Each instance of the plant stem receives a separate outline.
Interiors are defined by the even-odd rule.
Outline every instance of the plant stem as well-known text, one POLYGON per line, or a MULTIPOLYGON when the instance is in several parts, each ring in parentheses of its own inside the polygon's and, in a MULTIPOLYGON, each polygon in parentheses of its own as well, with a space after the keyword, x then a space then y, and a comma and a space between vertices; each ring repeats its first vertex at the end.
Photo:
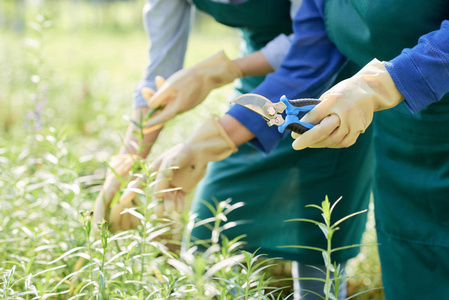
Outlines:
POLYGON ((329 229, 327 243, 327 259, 328 261, 326 263, 326 286, 327 284, 326 292, 325 297, 326 295, 326 300, 328 300, 329 299, 330 287, 329 285, 331 285, 330 273, 330 269, 329 267, 331 263, 331 249, 332 251, 331 243, 332 233, 331 228, 327 228, 329 229))
POLYGON ((143 287, 143 279, 145 264, 145 254, 147 231, 146 226, 147 228, 148 212, 148 205, 152 202, 148 200, 152 198, 151 197, 148 187, 145 187, 145 195, 146 201, 144 207, 144 220, 142 225, 143 227, 141 234, 142 236, 141 257, 141 265, 140 280, 141 290, 143 287))

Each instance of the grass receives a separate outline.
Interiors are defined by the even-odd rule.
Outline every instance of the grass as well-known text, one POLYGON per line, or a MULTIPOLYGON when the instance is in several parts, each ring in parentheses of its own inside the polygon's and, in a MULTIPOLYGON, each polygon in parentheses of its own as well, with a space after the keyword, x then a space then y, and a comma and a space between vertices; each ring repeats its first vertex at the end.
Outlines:
MULTIPOLYGON (((277 287, 287 286, 281 297, 288 297, 291 282, 273 282, 290 276, 288 263, 260 259, 259 254, 241 252, 241 239, 217 244, 215 234, 207 252, 198 252, 195 243, 188 244, 188 251, 183 255, 175 248, 172 252, 166 245, 179 243, 179 225, 174 231, 172 221, 157 219, 152 212, 151 192, 141 198, 141 212, 145 212, 138 230, 111 235, 101 227, 98 234, 91 235, 90 211, 106 170, 104 161, 120 147, 127 122, 123 117, 132 113, 132 92, 145 67, 147 41, 140 22, 142 1, 120 2, 103 6, 81 2, 47 1, 45 7, 25 8, 24 26, 21 30, 7 22, 0 23, 0 44, 8 46, 0 48, 0 294, 3 299, 83 299, 92 294, 99 299, 162 299, 214 297, 224 299, 275 297, 277 287)), ((201 106, 169 123, 153 148, 150 158, 155 157, 170 147, 184 140, 211 112, 219 114, 226 110, 231 85, 215 90, 201 106)), ((237 56, 239 38, 235 32, 205 19, 193 30, 186 57, 186 67, 222 49, 231 57, 237 56)), ((380 274, 375 247, 368 247, 348 268, 351 274, 380 274)), ((350 293, 354 294, 380 285, 379 276, 350 279, 350 293)), ((6 0, 0 4, 0 13, 12 21, 19 2, 6 0)), ((189 228, 195 224, 195 217, 186 213, 178 223, 189 228)), ((370 243, 375 236, 372 218, 364 241, 370 243)), ((356 299, 383 299, 380 293, 368 294, 356 299)), ((221 222, 217 220, 209 226, 217 232, 221 222)))

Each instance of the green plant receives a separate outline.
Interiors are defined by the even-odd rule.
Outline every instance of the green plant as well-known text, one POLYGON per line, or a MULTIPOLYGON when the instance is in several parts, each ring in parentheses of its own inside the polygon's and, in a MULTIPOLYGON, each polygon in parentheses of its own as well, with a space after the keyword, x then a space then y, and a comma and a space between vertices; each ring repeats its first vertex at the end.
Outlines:
MULTIPOLYGON (((344 276, 340 266, 333 262, 331 257, 332 253, 346 249, 363 246, 361 244, 351 245, 335 248, 332 247, 332 238, 335 232, 339 229, 339 225, 350 218, 362 213, 365 213, 367 210, 356 212, 342 218, 334 223, 331 223, 331 218, 333 210, 342 198, 340 198, 331 205, 327 196, 320 206, 311 204, 306 206, 307 207, 318 209, 322 212, 324 223, 314 220, 301 218, 288 220, 289 221, 295 221, 308 222, 317 225, 325 236, 327 243, 326 249, 302 245, 284 246, 286 247, 307 249, 322 252, 323 260, 325 267, 325 271, 317 269, 325 275, 325 279, 317 278, 297 278, 300 280, 316 280, 324 282, 324 297, 310 290, 305 290, 306 292, 314 294, 325 300, 337 300, 338 294, 344 281, 348 280, 352 276, 344 276)), ((363 291, 346 299, 350 299, 358 296, 361 294, 369 292, 379 288, 369 289, 370 290, 363 291)))
MULTIPOLYGON (((108 235, 106 244, 101 242, 100 233, 87 236, 81 214, 87 218, 103 178, 105 166, 103 162, 112 153, 116 151, 121 141, 119 133, 129 124, 120 117, 131 110, 131 93, 147 61, 146 53, 147 43, 139 17, 143 1, 113 3, 108 7, 110 18, 105 18, 99 26, 97 15, 102 8, 89 2, 60 0, 54 1, 36 1, 43 5, 36 8, 27 5, 23 17, 23 24, 38 23, 44 26, 40 33, 28 27, 26 31, 18 32, 1 24, 0 32, 0 55, 0 111, 2 123, 0 128, 0 297, 11 299, 86 299, 98 297, 102 292, 111 299, 170 299, 196 297, 195 278, 201 278, 199 274, 188 278, 167 261, 173 258, 189 265, 178 249, 170 251, 166 242, 180 243, 179 236, 185 226, 208 226, 211 230, 210 239, 203 241, 191 240, 188 248, 199 246, 192 253, 198 265, 195 270, 208 270, 222 260, 240 254, 244 238, 229 240, 223 235, 224 218, 197 221, 194 216, 185 214, 176 223, 155 217, 150 199, 151 191, 145 188, 139 196, 139 209, 129 211, 145 216, 137 229, 108 235), (29 120, 27 129, 23 127, 26 114, 42 108, 36 99, 44 99, 45 107, 39 116, 40 130, 34 130, 34 119, 29 120), (211 248, 219 236, 219 242, 205 258, 200 247, 211 248), (104 273, 104 288, 100 286, 100 267, 104 273), (52 14, 41 14, 48 10, 52 14)), ((247 269, 257 272, 254 268, 263 257, 256 254, 257 258, 249 267, 246 256, 240 261, 218 270, 201 289, 214 287, 221 293, 214 297, 221 299, 232 299, 246 295, 239 289, 221 279, 229 280, 242 287, 247 282, 251 282, 253 291, 260 289, 260 299, 289 298, 289 293, 273 291, 270 286, 281 276, 270 267, 259 272, 248 280, 247 269)), ((166 124, 163 132, 151 151, 153 157, 175 144, 180 142, 191 133, 191 129, 211 112, 219 114, 227 110, 228 96, 233 89, 230 85, 212 92, 208 100, 190 112, 166 124)), ((238 38, 235 32, 204 19, 200 27, 192 31, 186 58, 186 67, 222 49, 234 58, 238 53, 238 38)), ((378 266, 370 253, 359 258, 357 273, 371 264, 378 266)), ((12 22, 20 10, 12 10, 17 1, 9 0, 10 8, 4 16, 12 22)), ((366 278, 354 278, 362 287, 375 285, 374 279, 367 283, 366 278)), ((226 212, 229 208, 226 203, 218 202, 212 208, 226 212)), ((287 263, 283 271, 285 277, 290 277, 287 263)), ((369 227, 369 236, 375 236, 374 227, 369 227)), ((266 265, 280 262, 267 260, 266 265)), ((135 173, 143 166, 136 164, 135 173)))

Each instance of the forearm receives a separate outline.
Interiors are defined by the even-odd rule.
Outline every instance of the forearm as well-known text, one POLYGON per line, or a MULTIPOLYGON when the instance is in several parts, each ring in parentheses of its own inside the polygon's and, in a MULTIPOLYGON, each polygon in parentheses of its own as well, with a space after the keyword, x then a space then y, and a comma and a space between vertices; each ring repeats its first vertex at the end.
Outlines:
MULTIPOLYGON (((347 60, 328 38, 326 33, 324 21, 321 16, 323 15, 323 8, 313 2, 304 2, 302 9, 302 13, 298 14, 294 22, 294 39, 288 52, 279 69, 267 76, 263 83, 251 92, 264 96, 273 102, 278 102, 281 96, 285 95, 288 99, 319 97, 334 81, 336 76, 347 60)), ((278 132, 277 126, 269 127, 264 119, 255 113, 243 107, 235 105, 228 112, 256 136, 250 143, 255 147, 266 153, 272 151, 285 135, 278 132)))
POLYGON ((405 97, 405 102, 411 111, 415 113, 434 102, 439 101, 449 90, 449 21, 445 20, 442 24, 440 29, 429 33, 420 38, 417 45, 410 49, 404 49, 401 54, 389 62, 385 65, 400 92, 405 97))
POLYGON ((177 71, 182 68, 186 51, 190 25, 191 6, 186 0, 173 0, 169 1, 163 0, 147 0, 143 13, 143 24, 149 41, 148 56, 148 63, 145 74, 137 86, 134 93, 135 107, 146 106, 146 102, 142 97, 140 92, 143 87, 155 88, 154 80, 157 75, 167 78, 177 71), (167 16, 171 17, 167 21, 167 16))
POLYGON ((239 121, 229 114, 225 114, 225 115, 221 117, 218 121, 223 128, 226 132, 229 137, 234 143, 236 147, 237 147, 253 139, 255 135, 243 125, 239 121))
MULTIPOLYGON (((161 130, 162 129, 158 129, 145 134, 141 135, 140 130, 142 130, 131 122, 128 128, 125 136, 124 143, 120 150, 119 154, 138 154, 142 158, 146 158, 148 155, 161 130), (136 136, 137 133, 140 137, 136 136)), ((132 120, 141 125, 141 119, 146 115, 148 111, 148 107, 142 107, 135 109, 132 118, 132 120)))
POLYGON ((243 76, 260 76, 268 74, 274 71, 273 69, 264 55, 260 50, 256 52, 252 53, 243 57, 233 60, 233 61, 241 71, 243 74, 243 76))

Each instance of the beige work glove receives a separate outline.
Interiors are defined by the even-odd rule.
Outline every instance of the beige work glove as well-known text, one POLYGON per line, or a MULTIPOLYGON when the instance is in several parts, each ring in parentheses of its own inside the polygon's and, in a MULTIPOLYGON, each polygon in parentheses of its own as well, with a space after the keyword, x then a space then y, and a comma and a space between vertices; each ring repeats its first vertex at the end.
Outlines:
POLYGON ((294 150, 300 150, 308 147, 313 148, 342 148, 351 146, 355 143, 359 135, 365 131, 372 121, 374 112, 391 108, 400 103, 404 99, 396 87, 390 75, 382 62, 374 59, 352 77, 337 84, 320 97, 321 103, 303 117, 301 121, 313 124, 319 124, 312 129, 301 135, 292 132, 292 137, 296 139, 293 143, 294 150))
POLYGON ((154 125, 164 123, 171 119, 176 115, 191 109, 202 102, 212 90, 231 82, 235 79, 243 76, 241 71, 234 62, 233 62, 222 52, 219 53, 191 67, 179 71, 169 77, 166 81, 161 77, 156 77, 156 83, 160 84, 163 83, 156 93, 149 101, 149 107, 153 109, 164 106, 161 112, 152 118, 146 125, 144 129, 144 133, 150 132, 155 130, 154 125))
POLYGON ((118 203, 111 209, 109 219, 109 230, 114 233, 120 230, 128 230, 136 228, 140 222, 138 218, 130 213, 124 211, 125 209, 137 207, 137 198, 136 200, 137 193, 132 189, 140 189, 145 185, 140 182, 146 179, 143 177, 138 177, 138 179, 130 182, 125 190, 121 196, 118 203))
MULTIPOLYGON (((106 218, 109 222, 110 226, 109 228, 111 232, 115 232, 119 230, 126 230, 134 228, 139 224, 139 220, 134 216, 128 213, 121 214, 122 211, 127 208, 135 207, 134 198, 135 200, 136 193, 129 190, 126 190, 121 196, 118 203, 111 209, 110 205, 116 194, 119 190, 121 184, 111 169, 108 169, 104 183, 100 192, 95 201, 93 218, 94 230, 98 227, 94 225, 106 218)), ((139 159, 137 155, 131 154, 121 154, 111 157, 108 165, 122 178, 127 177, 134 163, 139 159)), ((148 102, 149 100, 155 93, 151 88, 143 88, 141 92, 144 99, 148 102)), ((156 82, 157 86, 161 83, 156 82)), ((139 189, 140 185, 135 187, 139 189)))
POLYGON ((182 212, 185 195, 192 191, 205 174, 208 162, 222 160, 238 150, 223 128, 218 121, 218 117, 214 116, 201 125, 184 143, 179 144, 162 154, 154 163, 153 170, 158 172, 155 179, 154 186, 154 193, 157 198, 163 200, 163 204, 156 207, 156 213, 160 218, 165 210, 168 214, 174 211, 182 212), (176 188, 180 190, 165 192, 163 191, 176 188))
MULTIPOLYGON (((93 223, 96 224, 109 217, 109 213, 111 202, 120 188, 121 183, 112 170, 108 169, 106 176, 105 181, 99 194, 96 199, 94 208, 94 212, 92 220, 93 223)), ((109 162, 109 166, 122 178, 127 177, 132 167, 138 158, 137 155, 127 154, 121 154, 111 157, 109 162)), ((96 228, 95 224, 92 228, 96 228)))

